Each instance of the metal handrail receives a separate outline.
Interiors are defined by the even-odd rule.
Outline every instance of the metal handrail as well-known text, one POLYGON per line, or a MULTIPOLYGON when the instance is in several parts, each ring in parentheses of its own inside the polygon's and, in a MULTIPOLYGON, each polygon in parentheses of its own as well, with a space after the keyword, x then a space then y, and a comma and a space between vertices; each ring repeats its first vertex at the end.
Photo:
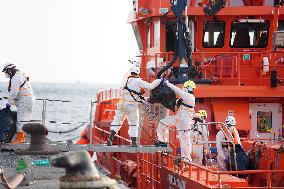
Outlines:
MULTIPOLYGON (((98 130, 107 134, 110 134, 110 132, 100 128, 96 126, 95 126, 92 128, 98 129, 98 130)), ((127 142, 132 142, 130 140, 123 137, 119 135, 117 135, 113 136, 121 139, 127 142)))
MULTIPOLYGON (((255 174, 266 173, 267 175, 267 183, 268 183, 266 187, 256 187, 258 188, 276 188, 271 186, 271 177, 270 175, 274 173, 284 173, 284 170, 251 170, 233 171, 218 171, 212 170, 208 168, 198 164, 193 163, 183 162, 184 164, 188 165, 188 172, 189 170, 188 177, 191 178, 192 178, 192 172, 197 171, 197 181, 200 181, 200 176, 198 177, 199 176, 201 171, 205 171, 206 176, 205 178, 205 182, 208 186, 209 182, 209 173, 216 175, 218 175, 218 179, 217 182, 220 186, 222 184, 221 177, 221 175, 228 174, 232 175, 245 174, 250 174, 248 175, 255 174), (193 170, 193 168, 196 168, 196 170, 193 170)), ((255 187, 240 187, 250 189, 255 188, 255 187)), ((174 158, 174 156, 167 155, 167 157, 172 158, 174 158)))

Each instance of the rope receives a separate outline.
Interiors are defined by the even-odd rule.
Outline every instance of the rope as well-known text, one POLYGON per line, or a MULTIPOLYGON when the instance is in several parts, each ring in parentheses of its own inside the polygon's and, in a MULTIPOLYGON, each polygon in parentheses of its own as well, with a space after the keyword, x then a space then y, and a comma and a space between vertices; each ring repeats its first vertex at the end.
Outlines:
POLYGON ((80 138, 80 136, 77 136, 66 140, 62 140, 58 141, 60 140, 56 141, 52 141, 55 142, 59 142, 57 143, 61 142, 65 142, 72 141, 76 139, 80 138))
POLYGON ((47 132, 54 133, 63 134, 75 131, 76 130, 85 125, 87 123, 84 123, 80 124, 80 125, 69 130, 63 131, 53 131, 51 130, 50 132, 50 130, 47 132))

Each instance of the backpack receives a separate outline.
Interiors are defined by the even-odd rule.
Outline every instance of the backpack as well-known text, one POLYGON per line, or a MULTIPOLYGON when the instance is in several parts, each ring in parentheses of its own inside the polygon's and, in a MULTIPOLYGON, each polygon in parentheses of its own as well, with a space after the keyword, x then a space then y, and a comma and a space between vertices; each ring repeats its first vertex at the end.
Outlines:
POLYGON ((4 142, 7 143, 11 141, 13 137, 16 132, 16 126, 17 114, 16 112, 12 112, 10 109, 4 108, 5 109, 0 110, 0 142, 4 142))

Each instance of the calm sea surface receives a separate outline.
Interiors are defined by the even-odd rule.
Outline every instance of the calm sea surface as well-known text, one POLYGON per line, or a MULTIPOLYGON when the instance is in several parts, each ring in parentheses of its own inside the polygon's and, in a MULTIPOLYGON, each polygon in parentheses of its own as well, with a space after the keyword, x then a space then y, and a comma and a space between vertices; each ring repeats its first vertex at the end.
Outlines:
MULTIPOLYGON (((33 89, 37 99, 42 99, 42 98, 55 100, 72 101, 70 102, 47 102, 46 121, 46 125, 49 130, 56 131, 62 131, 71 129, 77 126, 83 124, 80 122, 89 122, 90 112, 90 102, 96 100, 96 95, 97 91, 105 88, 116 87, 115 85, 106 85, 84 84, 56 84, 36 83, 32 83, 33 89), (72 123, 70 124, 64 124, 66 123, 72 123)), ((83 128, 82 127, 70 133, 62 134, 57 134, 49 133, 48 138, 54 141, 60 141, 75 137, 79 135, 83 128)), ((43 108, 42 101, 36 100, 35 108, 32 119, 35 120, 42 120, 42 112, 43 108)), ((8 96, 7 89, 8 83, 3 83, 3 81, 0 85, 0 91, 1 89, 0 97, 8 96)), ((4 107, 7 101, 8 100, 0 100, 0 108, 4 107)), ((16 108, 14 107, 11 109, 16 110, 16 108)))

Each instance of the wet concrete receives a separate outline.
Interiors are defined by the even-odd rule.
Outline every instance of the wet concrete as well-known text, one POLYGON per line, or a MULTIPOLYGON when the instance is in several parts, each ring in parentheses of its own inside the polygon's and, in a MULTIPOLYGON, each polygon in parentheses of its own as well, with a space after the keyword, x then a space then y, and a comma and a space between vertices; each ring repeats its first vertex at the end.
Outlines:
MULTIPOLYGON (((65 175, 65 170, 60 168, 56 168, 47 166, 33 166, 33 170, 35 174, 35 183, 29 186, 20 186, 16 188, 23 189, 27 189, 25 188, 32 189, 59 189, 59 178, 64 175, 65 175)), ((0 165, 4 170, 5 176, 10 180, 15 176, 16 172, 16 157, 14 153, 10 152, 0 152, 0 165)), ((5 188, 7 188, 1 185, 0 184, 0 189, 5 188)))
MULTIPOLYGON (((65 170, 61 168, 57 168, 48 166, 33 166, 33 169, 35 177, 35 183, 31 185, 27 186, 18 186, 17 189, 59 189, 59 178, 64 175, 65 175, 65 170)), ((11 180, 16 174, 16 155, 12 152, 1 152, 0 150, 0 167, 4 168, 5 176, 9 179, 7 180, 11 180)), ((119 182, 118 183, 115 189, 130 189, 123 184, 124 183, 119 182)), ((7 188, 2 185, 1 184, 1 178, 0 180, 0 189, 5 189, 7 188)), ((99 169, 100 173, 100 175, 105 175, 106 173, 99 169)), ((42 159, 44 157, 37 157, 35 156, 31 158, 34 159, 38 159, 38 158, 42 159)))

